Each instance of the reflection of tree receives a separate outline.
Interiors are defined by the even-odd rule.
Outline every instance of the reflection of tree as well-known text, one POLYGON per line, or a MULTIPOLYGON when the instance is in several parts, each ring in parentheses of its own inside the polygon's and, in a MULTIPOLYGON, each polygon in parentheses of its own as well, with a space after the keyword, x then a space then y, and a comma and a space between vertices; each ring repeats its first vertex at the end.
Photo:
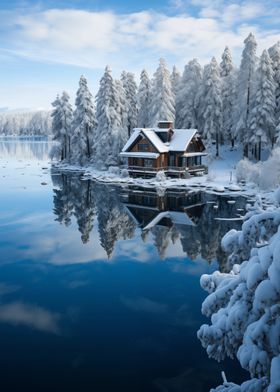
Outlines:
POLYGON ((46 137, 23 137, 19 138, 11 137, 6 137, 0 140, 0 148, 1 156, 6 156, 10 158, 13 157, 20 158, 24 160, 48 160, 50 145, 46 137))
POLYGON ((63 174, 60 176, 52 176, 54 184, 59 178, 61 189, 54 189, 54 195, 53 199, 54 207, 54 214, 57 216, 56 221, 68 227, 71 223, 71 217, 74 210, 74 206, 72 201, 71 188, 71 183, 70 185, 71 179, 67 176, 63 174))
POLYGON ((108 257, 112 255, 115 244, 118 240, 132 238, 134 234, 135 225, 130 217, 125 211, 123 205, 120 203, 117 192, 112 192, 112 189, 101 184, 97 184, 89 180, 82 180, 79 175, 67 173, 67 174, 52 173, 53 184, 58 189, 54 189, 54 212, 57 217, 57 221, 67 226, 71 224, 71 218, 75 217, 81 237, 83 243, 87 243, 94 225, 94 219, 97 214, 98 228, 100 239, 100 243, 107 253, 108 257))
POLYGON ((123 205, 120 203, 117 191, 109 187, 99 184, 95 184, 95 190, 98 219, 98 227, 100 238, 100 242, 102 246, 106 251, 109 259, 113 252, 116 240, 133 238, 135 229, 135 224, 125 211, 123 205))
POLYGON ((156 247, 161 258, 164 259, 165 257, 166 252, 170 244, 171 243, 175 243, 179 236, 179 233, 175 226, 169 227, 160 226, 156 226, 151 229, 151 231, 154 239, 154 243, 156 247))
POLYGON ((201 257, 208 261, 219 260, 221 269, 226 271, 226 257, 221 248, 221 240, 225 233, 233 228, 239 229, 242 222, 215 220, 216 217, 232 217, 236 215, 237 208, 244 207, 245 202, 244 198, 237 198, 235 204, 229 204, 227 198, 198 193, 186 195, 173 192, 166 196, 159 196, 151 191, 135 192, 126 191, 120 195, 120 189, 87 180, 82 180, 78 174, 52 174, 53 182, 56 187, 54 191, 54 211, 57 221, 67 226, 71 224, 71 218, 75 217, 83 244, 88 242, 93 226, 95 215, 97 215, 100 244, 111 258, 116 242, 122 239, 129 239, 134 236, 136 221, 142 229, 142 240, 152 238, 161 258, 165 257, 166 251, 170 245, 180 239, 183 250, 189 258, 194 259, 201 257), (121 202, 121 197, 125 198, 126 202, 121 202))

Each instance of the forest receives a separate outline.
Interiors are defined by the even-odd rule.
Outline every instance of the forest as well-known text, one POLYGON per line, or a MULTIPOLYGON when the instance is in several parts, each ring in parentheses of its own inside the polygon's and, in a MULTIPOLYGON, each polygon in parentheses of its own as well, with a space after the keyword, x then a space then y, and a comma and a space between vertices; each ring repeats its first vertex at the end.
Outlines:
POLYGON ((157 126, 158 121, 173 121, 178 129, 193 128, 198 129, 208 149, 209 154, 219 156, 219 145, 227 144, 233 147, 236 143, 243 146, 243 155, 253 160, 261 160, 261 154, 264 149, 269 152, 280 143, 279 133, 280 129, 280 42, 277 43, 257 57, 257 41, 251 32, 244 42, 244 48, 242 53, 240 66, 236 67, 233 62, 230 49, 226 46, 219 63, 214 56, 209 64, 202 67, 196 59, 189 61, 181 74, 175 65, 170 73, 164 59, 160 59, 158 67, 151 79, 146 70, 141 71, 140 82, 138 87, 133 73, 123 71, 119 80, 114 80, 110 66, 106 67, 95 99, 90 91, 85 77, 81 76, 75 102, 75 109, 71 106, 69 94, 65 91, 53 101, 52 123, 53 138, 57 141, 51 155, 63 161, 82 165, 90 163, 103 170, 119 164, 119 153, 135 127, 152 127, 157 126))
POLYGON ((7 136, 13 135, 16 136, 47 136, 52 134, 52 130, 51 111, 42 111, 14 112, 5 112, 0 114, 0 135, 7 136))

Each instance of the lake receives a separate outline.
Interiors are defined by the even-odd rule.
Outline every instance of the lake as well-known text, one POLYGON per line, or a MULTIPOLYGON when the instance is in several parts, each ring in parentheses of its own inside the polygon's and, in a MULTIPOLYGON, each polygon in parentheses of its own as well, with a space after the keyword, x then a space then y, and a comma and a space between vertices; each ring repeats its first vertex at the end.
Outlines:
POLYGON ((206 295, 199 285, 200 275, 218 269, 227 271, 226 257, 220 246, 220 240, 230 228, 240 229, 241 221, 218 220, 238 216, 244 208, 247 200, 239 196, 233 204, 230 197, 210 195, 199 191, 194 192, 154 189, 144 191, 135 187, 106 185, 87 180, 79 173, 62 174, 51 168, 48 155, 52 143, 43 139, 29 138, 0 138, 0 370, 2 391, 76 391, 169 392, 206 391, 222 382, 221 371, 225 371, 228 379, 239 383, 248 377, 236 361, 228 360, 220 364, 213 360, 209 360, 196 335, 200 325, 209 321, 201 315, 201 304, 206 295))

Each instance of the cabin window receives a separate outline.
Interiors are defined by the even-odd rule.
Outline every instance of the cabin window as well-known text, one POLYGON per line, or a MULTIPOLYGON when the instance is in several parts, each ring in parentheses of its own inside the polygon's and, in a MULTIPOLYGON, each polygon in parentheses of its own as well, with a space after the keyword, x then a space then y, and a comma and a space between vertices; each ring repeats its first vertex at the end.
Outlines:
POLYGON ((171 154, 170 153, 169 160, 169 166, 175 166, 175 155, 171 154))
POLYGON ((139 143, 138 146, 138 151, 144 152, 149 151, 149 147, 148 143, 139 143))
POLYGON ((144 159, 144 166, 147 167, 153 167, 153 160, 151 159, 144 159))
POLYGON ((133 158, 132 161, 132 165, 134 166, 138 166, 138 159, 137 158, 133 158))

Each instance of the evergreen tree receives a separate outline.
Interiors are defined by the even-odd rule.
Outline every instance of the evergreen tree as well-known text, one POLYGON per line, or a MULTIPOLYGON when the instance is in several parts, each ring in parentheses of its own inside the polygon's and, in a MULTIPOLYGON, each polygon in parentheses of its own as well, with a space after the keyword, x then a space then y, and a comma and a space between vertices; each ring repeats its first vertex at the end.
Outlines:
POLYGON ((72 154, 73 160, 82 164, 90 161, 93 157, 93 145, 97 123, 95 113, 95 109, 92 100, 92 95, 88 89, 87 80, 84 76, 81 76, 75 102, 76 108, 74 112, 73 128, 72 143, 71 142, 72 154))
POLYGON ((137 98, 139 111, 138 112, 138 126, 143 128, 151 126, 150 122, 151 90, 151 85, 150 80, 148 74, 146 70, 143 70, 141 73, 139 86, 137 98))
POLYGON ((200 65, 196 59, 193 59, 186 65, 180 82, 180 86, 176 98, 176 120, 175 120, 177 128, 198 128, 198 110, 196 97, 202 78, 202 70, 200 65))
POLYGON ((259 66, 256 75, 256 93, 251 105, 250 126, 250 130, 251 136, 250 141, 255 147, 258 143, 258 152, 254 154, 260 161, 261 157, 261 145, 273 145, 275 134, 275 86, 274 73, 272 67, 272 63, 267 51, 264 50, 261 57, 259 66))
POLYGON ((236 122, 235 132, 238 140, 242 142, 244 147, 244 156, 248 156, 248 145, 250 136, 249 133, 249 121, 251 106, 252 99, 254 94, 254 88, 255 72, 257 61, 256 52, 257 44, 254 36, 251 32, 248 37, 244 40, 245 46, 242 55, 241 65, 238 73, 237 94, 235 117, 235 124, 236 122))
POLYGON ((222 90, 222 100, 223 106, 222 119, 221 138, 222 142, 231 142, 233 148, 234 144, 234 122, 233 113, 236 101, 236 79, 237 75, 233 64, 231 55, 230 51, 228 47, 226 47, 223 53, 222 57, 222 61, 220 65, 221 70, 222 90))
POLYGON ((137 95, 137 86, 134 78, 134 74, 130 72, 127 72, 123 71, 121 77, 121 79, 125 93, 127 108, 127 112, 126 119, 127 123, 126 125, 128 136, 129 137, 131 133, 131 132, 137 125, 138 112, 137 95))
POLYGON ((171 83, 170 78, 170 74, 168 70, 164 59, 160 59, 159 66, 154 74, 154 78, 152 84, 152 91, 151 114, 151 126, 157 126, 159 121, 174 121, 175 117, 175 102, 174 95, 172 91, 171 83))
POLYGON ((70 98, 67 92, 63 91, 60 101, 61 111, 61 128, 62 126, 61 132, 63 136, 64 142, 63 141, 64 151, 64 155, 65 159, 69 159, 71 154, 71 133, 72 129, 73 113, 72 107, 70 103, 70 98))
POLYGON ((57 95, 56 99, 52 103, 53 108, 54 108, 51 115, 52 119, 52 126, 53 140, 55 140, 58 144, 59 153, 61 161, 62 159, 63 161, 65 157, 64 152, 65 154, 64 138, 62 132, 62 126, 61 105, 61 101, 59 95, 57 95))
POLYGON ((109 66, 107 66, 103 75, 100 81, 100 86, 96 98, 96 114, 98 123, 96 140, 95 145, 95 150, 96 154, 95 159, 95 163, 100 167, 108 166, 117 164, 119 159, 118 154, 122 147, 120 137, 120 130, 122 126, 122 119, 120 111, 120 97, 115 83, 111 74, 111 70, 109 66))
POLYGON ((215 137, 216 143, 216 156, 219 156, 220 133, 222 121, 222 111, 221 88, 220 69, 218 64, 215 58, 213 57, 210 64, 206 65, 204 69, 202 83, 201 88, 199 94, 202 99, 200 99, 200 115, 203 119, 204 123, 203 128, 203 138, 205 139, 209 149, 211 149, 212 141, 215 137))
POLYGON ((271 47, 268 51, 270 56, 272 60, 272 65, 274 73, 275 87, 275 95, 276 101, 275 116, 277 127, 280 131, 280 42, 279 40, 276 44, 271 47))
POLYGON ((179 71, 175 65, 174 64, 173 69, 171 75, 171 83, 172 91, 174 95, 175 98, 178 92, 180 87, 181 75, 179 71))
POLYGON ((117 94, 116 93, 117 99, 116 103, 115 101, 116 107, 116 112, 118 113, 120 122, 119 129, 120 146, 124 145, 128 139, 128 131, 127 127, 128 121, 128 107, 125 90, 124 89, 123 84, 121 80, 115 80, 114 82, 117 94))

